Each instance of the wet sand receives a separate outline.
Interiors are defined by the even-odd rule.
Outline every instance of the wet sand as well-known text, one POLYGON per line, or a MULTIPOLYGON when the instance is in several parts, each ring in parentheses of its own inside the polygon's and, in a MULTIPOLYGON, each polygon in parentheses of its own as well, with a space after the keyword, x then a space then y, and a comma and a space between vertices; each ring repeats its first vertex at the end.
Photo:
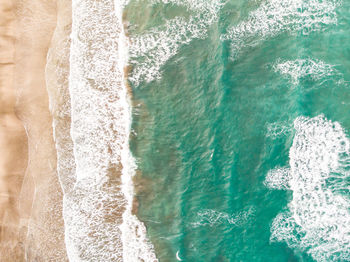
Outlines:
MULTIPOLYGON (((62 190, 58 180, 56 165, 57 159, 52 127, 52 116, 49 110, 49 104, 45 73, 48 49, 55 43, 51 41, 56 26, 57 18, 57 8, 62 2, 56 5, 56 1, 40 0, 0 0, 0 147, 1 153, 0 164, 0 261, 67 261, 64 240, 64 231, 62 215, 62 190)), ((64 13, 69 16, 69 10, 64 13)))

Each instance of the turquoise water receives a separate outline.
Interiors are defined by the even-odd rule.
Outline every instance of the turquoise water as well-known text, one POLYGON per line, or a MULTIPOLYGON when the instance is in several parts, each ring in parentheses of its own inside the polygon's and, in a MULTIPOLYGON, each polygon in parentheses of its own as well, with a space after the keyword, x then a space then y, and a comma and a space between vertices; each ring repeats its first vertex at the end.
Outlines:
POLYGON ((135 180, 138 204, 137 216, 144 222, 159 261, 304 261, 350 261, 349 182, 347 155, 349 150, 339 149, 347 140, 350 129, 350 94, 349 90, 350 70, 350 2, 326 0, 233 0, 224 2, 214 1, 140 1, 132 0, 125 9, 129 35, 132 41, 130 56, 132 67, 130 80, 133 90, 133 125, 131 148, 137 162, 139 172, 135 180), (295 212, 292 223, 295 229, 281 234, 288 226, 277 222, 278 215, 295 212), (286 168, 288 175, 280 172, 274 173, 277 183, 267 182, 267 176, 277 168, 286 168), (308 177, 317 178, 320 173, 323 182, 309 182, 308 177), (332 156, 346 155, 333 165, 332 156), (340 199, 333 212, 326 210, 340 199), (317 189, 309 183, 319 183, 322 189, 317 189), (332 177, 333 172, 339 174, 337 178, 332 177), (333 141, 331 136, 342 137, 333 141), (340 130, 333 126, 339 122, 340 130), (284 185, 283 179, 291 181, 284 185))

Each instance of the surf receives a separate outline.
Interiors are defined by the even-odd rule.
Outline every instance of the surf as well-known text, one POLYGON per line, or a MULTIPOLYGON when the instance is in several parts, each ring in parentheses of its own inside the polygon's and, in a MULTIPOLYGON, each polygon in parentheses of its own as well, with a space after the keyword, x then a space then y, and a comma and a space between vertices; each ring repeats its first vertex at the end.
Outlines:
POLYGON ((344 194, 347 190, 348 169, 350 162, 350 142, 340 124, 327 119, 322 115, 313 118, 299 117, 294 121, 295 134, 292 147, 289 152, 289 167, 276 169, 269 172, 264 183, 271 188, 288 190, 292 192, 293 198, 289 203, 286 211, 280 213, 273 221, 271 227, 271 241, 281 241, 286 242, 288 246, 296 250, 306 251, 317 261, 344 261, 350 259, 350 230, 349 215, 350 202, 348 197, 344 194))
POLYGON ((247 18, 236 25, 229 27, 221 37, 221 41, 229 41, 231 46, 231 57, 234 59, 238 58, 242 50, 247 47, 254 47, 269 39, 277 36, 283 33, 295 34, 299 33, 305 35, 318 31, 324 31, 332 25, 336 25, 338 20, 336 10, 341 5, 341 1, 335 0, 327 0, 323 1, 319 0, 288 0, 284 1, 278 0, 269 0, 263 2, 257 9, 251 12, 247 18))
POLYGON ((158 26, 153 28, 148 32, 138 35, 131 36, 130 53, 130 62, 134 67, 129 80, 136 86, 140 85, 143 81, 147 83, 161 78, 161 70, 167 61, 177 54, 179 49, 183 46, 188 44, 195 39, 201 39, 206 37, 209 26, 216 22, 219 18, 218 13, 223 5, 223 0, 215 0, 205 1, 201 0, 191 1, 166 0, 162 1, 153 1, 153 3, 160 3, 184 6, 190 14, 189 18, 178 16, 165 22, 164 25, 158 26))
POLYGON ((125 68, 128 64, 128 43, 122 19, 122 13, 127 1, 90 1, 72 0, 72 29, 70 37, 69 74, 67 84, 70 101, 64 111, 71 119, 69 135, 62 127, 62 122, 58 117, 54 122, 56 142, 58 154, 58 174, 64 191, 63 202, 63 214, 65 225, 65 242, 69 260, 74 261, 99 260, 108 261, 157 261, 153 248, 146 235, 146 228, 132 212, 133 198, 133 187, 132 178, 135 174, 136 164, 129 148, 129 139, 132 117, 125 68))

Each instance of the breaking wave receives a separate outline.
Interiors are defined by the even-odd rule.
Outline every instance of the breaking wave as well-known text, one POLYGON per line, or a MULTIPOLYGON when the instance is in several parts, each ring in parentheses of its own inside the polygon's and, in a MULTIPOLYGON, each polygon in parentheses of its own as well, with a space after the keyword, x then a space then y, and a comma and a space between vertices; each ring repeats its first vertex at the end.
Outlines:
POLYGON ((349 189, 348 185, 350 161, 350 142, 339 122, 332 122, 321 115, 313 118, 299 117, 294 121, 295 135, 289 154, 290 158, 290 168, 281 168, 269 172, 265 182, 269 187, 277 189, 288 189, 292 191, 293 196, 292 200, 288 205, 287 211, 280 213, 274 220, 271 227, 271 241, 285 241, 289 247, 308 252, 316 261, 348 261, 350 257, 350 222, 349 217, 350 201, 348 197, 349 189))
POLYGON ((161 68, 167 61, 177 53, 180 47, 191 42, 193 39, 205 37, 209 26, 218 20, 218 12, 223 4, 221 0, 212 0, 208 1, 202 0, 187 1, 171 0, 156 1, 155 2, 185 6, 189 12, 196 12, 188 18, 182 17, 177 17, 167 21, 164 25, 153 28, 148 32, 144 34, 131 37, 130 50, 130 62, 134 67, 132 74, 129 79, 133 84, 138 85, 143 81, 148 82, 161 78, 161 68))
POLYGON ((315 59, 298 59, 285 61, 278 60, 273 67, 274 71, 290 78, 293 84, 295 85, 299 84, 299 79, 309 76, 314 80, 318 80, 326 78, 338 73, 334 66, 326 63, 320 60, 315 59))
POLYGON ((314 31, 320 31, 325 29, 327 25, 337 24, 337 19, 336 8, 340 5, 340 1, 336 0, 268 0, 260 5, 261 6, 251 13, 246 20, 228 29, 226 34, 222 35, 220 39, 231 41, 232 57, 236 58, 243 47, 248 46, 254 47, 266 39, 277 36, 279 34, 286 32, 293 34, 299 32, 303 34, 308 34, 314 31))
POLYGON ((286 189, 290 189, 291 172, 289 168, 278 168, 269 171, 264 182, 265 185, 270 188, 281 190, 286 189))

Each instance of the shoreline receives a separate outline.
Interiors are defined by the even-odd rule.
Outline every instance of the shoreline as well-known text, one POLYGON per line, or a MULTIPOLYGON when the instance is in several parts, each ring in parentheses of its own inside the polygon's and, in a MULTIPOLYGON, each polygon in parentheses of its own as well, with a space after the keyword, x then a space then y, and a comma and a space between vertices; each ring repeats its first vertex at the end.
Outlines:
POLYGON ((69 90, 71 101, 71 133, 73 144, 76 167, 75 175, 76 179, 74 190, 64 197, 66 243, 69 256, 73 261, 79 261, 87 257, 109 260, 138 261, 156 261, 152 246, 147 239, 144 225, 132 213, 134 194, 133 178, 135 170, 135 162, 129 147, 129 141, 132 117, 131 106, 132 93, 128 86, 126 76, 128 61, 128 40, 124 31, 123 14, 124 3, 103 1, 99 2, 75 0, 73 4, 72 17, 72 42, 70 50, 70 63, 69 90))
POLYGON ((121 25, 121 31, 120 35, 121 40, 124 44, 123 48, 127 50, 123 52, 124 57, 122 67, 120 70, 123 74, 122 78, 123 80, 122 85, 124 86, 126 98, 127 108, 129 116, 127 125, 128 129, 125 143, 127 150, 126 156, 122 157, 122 162, 126 161, 129 162, 129 166, 125 171, 123 163, 122 180, 127 181, 122 183, 122 192, 124 189, 124 193, 128 200, 127 207, 123 215, 123 222, 121 226, 123 234, 122 233, 123 241, 123 247, 124 251, 123 258, 126 261, 137 261, 134 259, 141 259, 141 261, 152 262, 157 262, 158 260, 155 253, 154 247, 147 234, 147 230, 145 224, 137 217, 137 212, 139 204, 135 192, 135 180, 138 169, 136 162, 131 150, 130 145, 133 117, 133 91, 128 79, 130 73, 133 67, 129 64, 129 45, 131 44, 131 40, 127 31, 126 13, 123 5, 120 11, 119 17, 121 25), (134 234, 127 239, 125 235, 130 234, 130 233, 134 234), (138 249, 136 253, 136 248, 138 249))
MULTIPOLYGON (((10 156, 7 160, 0 159, 0 206, 0 251, 5 250, 7 257, 0 257, 0 261, 68 261, 68 257, 77 261, 84 259, 86 251, 96 252, 97 256, 106 250, 97 244, 106 240, 118 249, 108 255, 128 261, 138 259, 146 261, 158 261, 155 256, 152 243, 148 239, 145 226, 137 217, 137 200, 134 193, 135 189, 134 181, 137 167, 129 145, 131 133, 133 102, 132 88, 127 80, 132 67, 128 63, 129 40, 125 21, 124 4, 114 1, 114 18, 117 23, 117 28, 110 27, 119 35, 114 39, 117 47, 111 55, 97 61, 107 61, 114 54, 116 61, 116 70, 114 80, 107 75, 95 82, 83 77, 83 81, 88 80, 85 87, 88 92, 97 90, 101 95, 106 96, 96 108, 100 110, 106 107, 107 111, 92 121, 106 121, 103 126, 110 139, 103 141, 95 137, 88 137, 92 126, 86 126, 85 139, 92 139, 95 151, 105 145, 108 170, 98 164, 98 157, 91 155, 96 163, 97 172, 93 173, 87 169, 78 169, 90 156, 85 154, 84 145, 77 140, 76 133, 85 128, 77 126, 75 121, 89 122, 92 118, 86 118, 75 106, 85 99, 87 103, 94 104, 95 99, 100 99, 94 94, 90 94, 86 97, 75 88, 72 77, 79 79, 82 67, 73 55, 89 55, 90 50, 76 50, 71 42, 72 26, 72 2, 68 0, 56 0, 52 2, 44 2, 40 0, 12 0, 6 0, 4 4, 0 4, 0 15, 5 4, 11 4, 10 10, 12 39, 4 45, 13 50, 0 51, 0 59, 11 53, 13 61, 0 62, 0 94, 5 93, 11 96, 11 104, 4 104, 0 110, 0 118, 12 123, 12 133, 5 125, 0 125, 0 142, 3 152, 10 156), (103 239, 90 239, 86 232, 94 232, 94 228, 87 227, 85 222, 97 222, 110 231, 97 231, 103 239), (102 211, 102 218, 92 221, 90 216, 85 217, 84 201, 91 203, 91 215, 95 216, 100 210, 100 203, 112 209, 102 211), (18 167, 15 177, 7 181, 7 175, 18 167), (80 248, 86 244, 88 248, 77 253, 80 248), (95 89, 95 84, 103 86, 102 90, 95 89), (8 141, 15 145, 12 152, 8 141), (6 191, 14 191, 4 198, 6 191), (80 221, 75 220, 80 215, 84 215, 80 221), (104 183, 99 185, 96 177, 104 183), (107 234, 116 231, 112 237, 107 234), (81 232, 84 240, 78 238, 81 232), (72 64, 74 73, 70 74, 72 64), (111 96, 115 101, 108 101, 111 96), (4 78, 8 84, 1 82, 4 78), (87 183, 93 181, 96 185, 87 183)), ((87 62, 93 65, 96 61, 88 56, 91 61, 87 62)), ((91 11, 92 17, 98 19, 98 15, 91 11)), ((110 52, 109 45, 101 47, 110 52)), ((0 45, 3 36, 0 26, 0 45)), ((94 35, 93 40, 97 39, 102 36, 94 35)))

